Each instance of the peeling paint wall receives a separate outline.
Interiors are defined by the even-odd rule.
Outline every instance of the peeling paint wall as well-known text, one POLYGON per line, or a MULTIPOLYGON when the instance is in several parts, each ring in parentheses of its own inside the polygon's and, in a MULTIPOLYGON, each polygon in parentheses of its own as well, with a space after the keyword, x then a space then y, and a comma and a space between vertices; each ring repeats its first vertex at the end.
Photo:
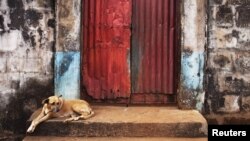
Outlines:
POLYGON ((31 0, 1 0, 0 3, 0 131, 4 129, 16 132, 24 132, 25 122, 34 110, 41 106, 41 100, 49 95, 53 95, 53 59, 54 37, 54 0, 39 0, 35 1, 31 0))
POLYGON ((81 0, 57 0, 56 5, 56 37, 55 70, 55 93, 69 99, 80 98, 80 34, 81 28, 80 30, 81 24, 81 0))
POLYGON ((180 83, 178 95, 178 99, 177 99, 179 107, 183 109, 197 109, 201 111, 203 109, 205 92, 204 91, 203 81, 204 75, 203 73, 204 69, 204 65, 205 53, 204 53, 206 37, 205 38, 206 22, 206 2, 198 0, 185 0, 181 2, 181 17, 180 21, 181 25, 181 66, 180 83))
POLYGON ((210 118, 216 117, 226 117, 227 114, 236 119, 244 114, 249 113, 250 111, 250 105, 249 101, 250 93, 250 54, 249 50, 250 40, 250 1, 246 0, 209 0, 209 12, 208 29, 209 33, 208 42, 208 56, 206 73, 207 83, 206 109, 208 114, 209 114, 210 118))
POLYGON ((62 94, 64 98, 70 99, 75 98, 79 98, 80 91, 79 87, 80 81, 80 57, 80 53, 76 52, 66 52, 68 53, 61 52, 57 52, 55 58, 55 83, 55 91, 57 95, 62 94))

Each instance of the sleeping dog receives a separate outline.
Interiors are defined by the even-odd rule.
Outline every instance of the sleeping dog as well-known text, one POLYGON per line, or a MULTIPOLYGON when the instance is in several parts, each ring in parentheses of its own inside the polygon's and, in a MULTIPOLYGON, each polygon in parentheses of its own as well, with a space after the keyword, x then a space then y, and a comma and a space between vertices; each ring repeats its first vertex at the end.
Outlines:
POLYGON ((47 120, 51 118, 65 117, 69 117, 63 122, 74 121, 81 119, 87 119, 93 116, 95 114, 94 113, 90 106, 86 101, 82 100, 66 100, 64 99, 60 96, 52 96, 42 101, 43 106, 42 109, 41 113, 33 120, 31 124, 27 130, 27 133, 31 133, 35 131, 36 126, 42 122, 47 120))

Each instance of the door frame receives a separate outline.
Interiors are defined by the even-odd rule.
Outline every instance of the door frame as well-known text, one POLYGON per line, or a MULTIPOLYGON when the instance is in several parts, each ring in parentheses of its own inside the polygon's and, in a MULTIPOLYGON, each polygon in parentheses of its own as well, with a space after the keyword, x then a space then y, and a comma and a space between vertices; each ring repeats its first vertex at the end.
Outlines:
MULTIPOLYGON (((178 17, 177 34, 178 32, 177 40, 177 44, 180 51, 178 53, 177 64, 179 64, 176 69, 179 71, 179 75, 177 78, 177 103, 179 108, 184 109, 196 109, 200 111, 204 108, 205 90, 205 86, 204 82, 205 76, 205 69, 204 71, 205 64, 199 62, 205 61, 206 55, 206 42, 208 38, 206 34, 207 20, 207 2, 203 1, 196 0, 192 0, 184 1, 178 0, 177 5, 177 13, 178 17), (193 66, 198 66, 199 69, 192 73, 193 69, 186 67, 188 61, 194 58, 199 61, 193 62, 188 62, 193 66), (199 45, 193 45, 186 41, 191 39, 199 42, 199 45), (198 21, 195 25, 192 26, 195 28, 190 28, 189 22, 193 20, 198 21), (188 83, 192 81, 199 81, 199 85, 192 83, 188 83), (194 34, 196 38, 192 38, 187 34, 194 34), (195 16, 191 15, 192 12, 195 16)), ((73 1, 60 1, 55 5, 56 9, 55 13, 57 13, 55 16, 56 23, 55 24, 55 41, 56 39, 55 48, 55 55, 54 60, 57 60, 57 53, 67 54, 71 52, 78 54, 79 52, 79 58, 76 58, 77 61, 81 61, 82 49, 82 32, 81 28, 82 24, 78 24, 81 20, 83 8, 81 4, 82 0, 75 0, 73 1), (68 14, 57 14, 65 11, 68 11, 68 14), (78 35, 76 36, 68 37, 69 34, 78 35), (77 45, 73 48, 72 45, 77 45)), ((78 77, 68 81, 75 84, 73 88, 77 87, 78 91, 70 94, 70 98, 83 98, 87 100, 92 99, 87 96, 83 86, 81 83, 82 76, 81 72, 80 74, 73 77, 78 77)), ((65 87, 70 89, 72 87, 65 84, 63 79, 54 79, 55 94, 61 89, 65 87)), ((62 68, 59 66, 65 62, 61 59, 60 64, 55 65, 54 74, 58 75, 62 68)), ((62 96, 67 95, 63 90, 62 96)), ((81 67, 77 67, 79 68, 79 72, 81 71, 81 67)), ((80 62, 80 66, 83 64, 80 62)))

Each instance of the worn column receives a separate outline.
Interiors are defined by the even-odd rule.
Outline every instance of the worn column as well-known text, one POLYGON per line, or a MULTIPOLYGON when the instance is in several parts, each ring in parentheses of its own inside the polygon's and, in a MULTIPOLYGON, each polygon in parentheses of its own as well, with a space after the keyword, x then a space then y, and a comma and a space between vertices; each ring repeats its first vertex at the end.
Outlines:
POLYGON ((178 95, 178 106, 182 109, 195 109, 202 110, 204 101, 204 96, 205 94, 203 85, 204 69, 204 60, 205 56, 204 52, 206 37, 205 39, 206 16, 206 1, 196 0, 181 0, 181 17, 180 21, 181 27, 181 68, 180 81, 178 95))
POLYGON ((80 29, 81 21, 80 23, 81 9, 81 0, 75 0, 65 1, 57 0, 56 7, 56 19, 57 23, 56 26, 56 42, 55 65, 55 91, 56 95, 63 95, 63 97, 71 99, 80 97, 80 29))

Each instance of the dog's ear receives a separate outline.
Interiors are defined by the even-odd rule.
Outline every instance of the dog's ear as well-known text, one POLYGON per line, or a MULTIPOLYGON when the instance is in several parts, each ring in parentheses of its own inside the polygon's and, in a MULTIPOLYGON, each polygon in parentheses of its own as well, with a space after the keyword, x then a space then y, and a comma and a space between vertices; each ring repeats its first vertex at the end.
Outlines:
POLYGON ((62 95, 57 96, 60 97, 62 97, 62 95))
POLYGON ((43 105, 47 103, 48 104, 49 103, 49 99, 47 98, 48 99, 44 99, 42 102, 43 105))

